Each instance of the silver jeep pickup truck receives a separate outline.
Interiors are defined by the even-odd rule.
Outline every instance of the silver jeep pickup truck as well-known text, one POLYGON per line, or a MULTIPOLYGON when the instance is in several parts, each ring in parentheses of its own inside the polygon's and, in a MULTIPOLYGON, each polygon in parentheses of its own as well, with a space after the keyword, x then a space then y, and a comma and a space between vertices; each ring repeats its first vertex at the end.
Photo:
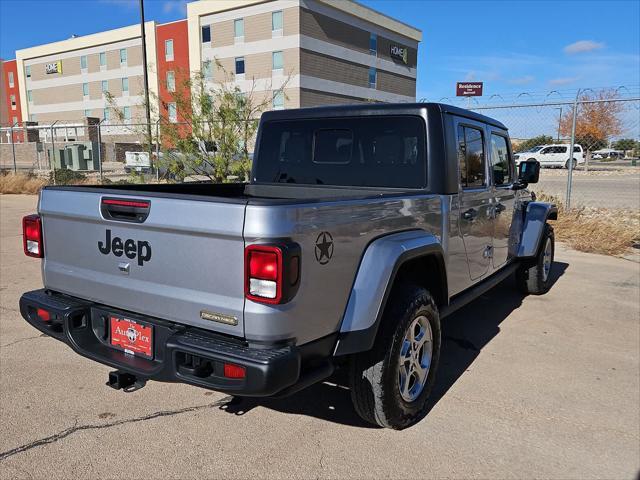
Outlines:
POLYGON ((21 315, 37 329, 69 345, 78 354, 114 368, 107 385, 130 392, 150 380, 182 382, 239 396, 285 396, 329 377, 337 367, 348 369, 353 402, 357 413, 369 422, 400 430, 420 420, 435 379, 441 345, 441 320, 513 273, 522 292, 541 295, 549 289, 555 239, 546 219, 557 219, 556 206, 536 201, 526 184, 538 181, 538 162, 522 162, 516 172, 506 127, 496 120, 443 104, 368 105, 272 111, 262 115, 250 184, 177 184, 46 187, 40 194, 38 214, 24 217, 24 253, 41 259, 44 289, 25 293, 20 300, 21 315))

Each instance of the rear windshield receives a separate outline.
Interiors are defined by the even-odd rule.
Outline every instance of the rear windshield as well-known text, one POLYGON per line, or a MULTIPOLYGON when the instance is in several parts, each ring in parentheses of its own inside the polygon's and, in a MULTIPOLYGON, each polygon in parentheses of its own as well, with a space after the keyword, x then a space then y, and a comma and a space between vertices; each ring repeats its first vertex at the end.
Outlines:
POLYGON ((367 117, 274 121, 263 124, 254 181, 258 183, 285 183, 344 186, 407 188, 422 188, 426 187, 425 130, 423 119, 413 116, 372 116, 367 117))

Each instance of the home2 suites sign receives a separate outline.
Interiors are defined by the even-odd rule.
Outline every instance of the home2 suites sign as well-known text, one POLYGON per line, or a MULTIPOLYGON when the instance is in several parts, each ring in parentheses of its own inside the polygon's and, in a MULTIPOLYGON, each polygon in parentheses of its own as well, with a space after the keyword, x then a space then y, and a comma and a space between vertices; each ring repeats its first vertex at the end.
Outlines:
POLYGON ((56 61, 58 62, 50 63, 46 64, 45 67, 46 74, 55 74, 57 73, 61 74, 62 72, 62 62, 60 61, 56 61))
POLYGON ((404 63, 404 64, 408 64, 408 51, 406 47, 402 47, 397 45, 390 45, 390 56, 394 59, 398 60, 404 63))

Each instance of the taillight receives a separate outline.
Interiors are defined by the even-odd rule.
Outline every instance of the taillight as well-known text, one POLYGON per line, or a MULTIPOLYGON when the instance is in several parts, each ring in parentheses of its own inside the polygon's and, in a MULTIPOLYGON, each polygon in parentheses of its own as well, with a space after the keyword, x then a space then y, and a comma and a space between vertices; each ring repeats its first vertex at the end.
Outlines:
POLYGON ((28 256, 39 258, 44 258, 44 251, 41 219, 39 215, 30 215, 23 218, 23 241, 24 253, 28 256))
POLYGON ((282 298, 283 276, 283 253, 281 248, 276 246, 257 245, 253 245, 246 248, 245 253, 245 260, 246 276, 245 283, 246 297, 251 300, 264 303, 275 304, 279 303, 282 298))

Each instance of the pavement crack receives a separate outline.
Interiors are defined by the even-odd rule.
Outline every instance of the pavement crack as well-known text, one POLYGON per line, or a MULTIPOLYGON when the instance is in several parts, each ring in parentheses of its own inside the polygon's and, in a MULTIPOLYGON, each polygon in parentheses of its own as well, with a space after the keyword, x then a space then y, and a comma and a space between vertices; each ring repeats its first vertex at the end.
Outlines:
POLYGON ((1 462, 12 456, 32 449, 41 446, 57 442, 77 432, 87 430, 97 430, 110 428, 126 424, 142 422, 162 417, 179 415, 185 413, 194 412, 218 407, 229 402, 233 397, 227 396, 216 402, 173 410, 160 411, 140 417, 125 419, 107 423, 79 425, 76 424, 57 433, 31 442, 0 453, 0 462, 1 462))
POLYGON ((7 344, 1 345, 0 344, 0 348, 5 348, 22 342, 39 338, 45 338, 49 336, 43 333, 38 335, 24 338, 16 340, 7 344))

